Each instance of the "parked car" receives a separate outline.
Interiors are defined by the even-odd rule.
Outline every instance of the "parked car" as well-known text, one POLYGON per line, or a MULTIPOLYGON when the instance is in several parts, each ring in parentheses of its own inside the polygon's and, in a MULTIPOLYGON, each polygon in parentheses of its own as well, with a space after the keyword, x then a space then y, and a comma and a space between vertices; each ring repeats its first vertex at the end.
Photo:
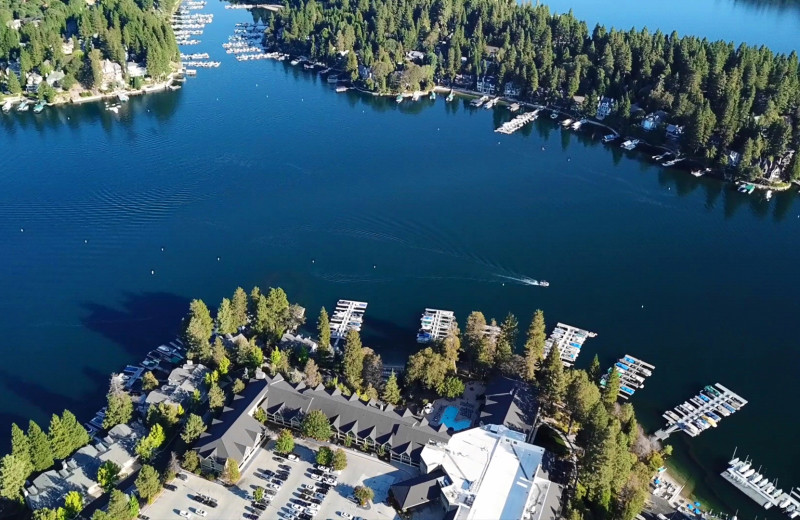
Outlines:
POLYGON ((172 484, 164 484, 163 486, 164 488, 172 491, 176 491, 178 487, 172 484))
POLYGON ((201 517, 205 517, 207 516, 207 512, 205 510, 201 509, 195 509, 195 514, 196 514, 201 517))
POLYGON ((321 480, 327 484, 333 486, 334 486, 337 484, 337 480, 335 478, 329 477, 325 477, 321 480))
POLYGON ((279 464, 277 468, 282 469, 286 471, 291 471, 292 467, 288 465, 284 464, 279 464))
POLYGON ((185 510, 180 510, 179 513, 180 516, 189 519, 187 518, 191 518, 191 513, 185 510))
POLYGON ((265 475, 269 477, 274 476, 275 474, 275 472, 271 470, 267 469, 262 469, 261 472, 265 475))
POLYGON ((295 510, 300 511, 304 509, 304 506, 301 505, 296 503, 289 503, 290 507, 295 510))
POLYGON ((292 453, 290 453, 286 455, 286 458, 290 461, 295 462, 299 460, 299 457, 296 455, 292 453))
POLYGON ((253 507, 260 510, 266 510, 267 506, 259 502, 253 502, 252 504, 252 508, 253 507))
POLYGON ((346 519, 351 520, 353 519, 353 515, 347 512, 341 511, 340 510, 339 514, 341 517, 346 519))
POLYGON ((188 475, 182 472, 177 474, 177 478, 181 479, 179 480, 187 481, 188 479, 188 475))
POLYGON ((311 473, 311 478, 317 481, 322 481, 323 479, 324 478, 320 475, 315 473, 311 473))
POLYGON ((142 514, 140 514, 136 517, 140 520, 150 520, 149 516, 142 514))

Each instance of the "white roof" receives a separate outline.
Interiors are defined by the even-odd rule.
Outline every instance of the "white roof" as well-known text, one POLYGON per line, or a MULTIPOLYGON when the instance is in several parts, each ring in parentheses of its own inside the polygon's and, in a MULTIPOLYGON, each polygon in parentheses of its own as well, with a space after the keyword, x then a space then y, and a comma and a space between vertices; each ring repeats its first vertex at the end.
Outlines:
POLYGON ((460 505, 459 520, 507 519, 538 518, 538 514, 526 515, 525 511, 542 502, 549 486, 549 481, 536 475, 544 454, 543 448, 525 442, 525 435, 498 425, 490 425, 454 434, 447 445, 426 446, 421 455, 429 472, 440 464, 450 479, 444 482, 442 491, 452 506, 460 505))

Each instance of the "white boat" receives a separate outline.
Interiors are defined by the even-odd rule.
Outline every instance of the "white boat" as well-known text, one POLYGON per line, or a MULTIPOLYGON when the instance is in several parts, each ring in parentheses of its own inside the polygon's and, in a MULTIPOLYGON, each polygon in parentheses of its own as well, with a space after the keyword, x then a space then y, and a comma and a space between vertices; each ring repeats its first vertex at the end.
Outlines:
POLYGON ((621 148, 628 150, 632 150, 638 145, 640 141, 638 139, 634 139, 632 140, 627 140, 621 144, 621 148))
POLYGON ((755 469, 750 469, 743 473, 743 475, 746 479, 747 478, 753 475, 756 471, 755 469))
POLYGON ((30 106, 30 104, 27 100, 23 100, 21 104, 17 106, 17 111, 23 112, 29 110, 30 106))
POLYGON ((120 92, 117 96, 120 102, 127 102, 129 99, 128 95, 123 92, 120 92))
POLYGON ((787 497, 786 499, 778 504, 778 507, 782 509, 787 507, 791 502, 791 499, 787 497))
POLYGON ((12 101, 8 101, 3 104, 2 109, 3 112, 7 113, 11 110, 13 106, 11 102, 12 101))
POLYGON ((767 201, 771 200, 773 194, 772 190, 767 190, 766 194, 765 192, 765 197, 767 201))

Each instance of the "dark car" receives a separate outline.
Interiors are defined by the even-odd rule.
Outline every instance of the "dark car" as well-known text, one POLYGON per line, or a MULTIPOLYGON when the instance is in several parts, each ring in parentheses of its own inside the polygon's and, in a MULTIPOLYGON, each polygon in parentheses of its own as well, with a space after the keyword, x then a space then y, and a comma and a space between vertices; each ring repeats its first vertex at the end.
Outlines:
POLYGON ((277 468, 287 471, 291 471, 291 466, 285 464, 281 464, 277 466, 279 467, 277 468))
POLYGON ((164 484, 164 488, 172 491, 176 491, 178 487, 172 484, 164 484))
POLYGON ((313 498, 313 497, 309 499, 310 502, 317 505, 321 505, 322 501, 316 498, 313 498))
POLYGON ((271 476, 275 475, 275 472, 271 470, 267 469, 262 469, 264 470, 261 470, 263 474, 267 476, 271 476))
POLYGON ((252 504, 252 508, 253 507, 260 510, 266 510, 267 506, 261 503, 257 502, 253 502, 252 504))
POLYGON ((204 495, 198 494, 193 494, 195 495, 190 495, 190 498, 201 503, 205 503, 206 498, 204 495))
POLYGON ((188 475, 184 473, 178 473, 177 476, 177 478, 182 479, 180 480, 187 481, 188 479, 188 475))
POLYGON ((150 520, 149 517, 143 514, 140 514, 136 517, 140 520, 150 520))

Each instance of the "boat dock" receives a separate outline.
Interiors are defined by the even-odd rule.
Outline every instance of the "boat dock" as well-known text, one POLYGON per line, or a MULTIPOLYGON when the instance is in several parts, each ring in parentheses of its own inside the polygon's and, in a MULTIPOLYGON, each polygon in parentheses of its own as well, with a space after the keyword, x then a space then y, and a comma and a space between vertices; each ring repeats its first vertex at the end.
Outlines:
POLYGON ((767 477, 760 473, 761 467, 756 470, 753 466, 753 462, 746 458, 742 460, 735 456, 728 464, 728 468, 721 473, 722 477, 766 510, 775 507, 779 508, 791 518, 800 518, 800 490, 794 488, 786 492, 777 487, 777 480, 770 481, 767 477))
POLYGON ((676 431, 681 430, 693 437, 698 435, 710 427, 716 427, 723 417, 730 416, 746 405, 747 401, 737 394, 718 383, 714 385, 708 385, 695 396, 688 401, 664 413, 663 417, 667 420, 668 426, 654 433, 657 439, 663 440, 676 431))
POLYGON ((353 330, 360 331, 363 321, 363 316, 368 304, 365 302, 346 300, 339 300, 336 305, 335 310, 330 320, 331 333, 331 337, 335 339, 334 348, 338 346, 339 341, 345 338, 349 330, 353 330))
POLYGON ((455 316, 453 311, 426 308, 421 318, 421 327, 417 335, 417 343, 424 344, 444 340, 455 323, 455 316))
POLYGON ((473 99, 470 103, 470 105, 474 107, 479 107, 489 100, 489 96, 483 95, 485 96, 479 97, 481 98, 473 99))
POLYGON ((595 337, 596 333, 592 332, 569 325, 558 323, 556 327, 548 338, 545 343, 545 358, 549 353, 555 344, 558 348, 560 357, 564 365, 568 367, 572 367, 580 353, 583 344, 587 338, 595 337))
POLYGON ((494 131, 496 132, 506 134, 511 134, 523 127, 525 125, 536 120, 538 116, 539 111, 538 109, 531 112, 521 114, 509 121, 504 123, 494 131))
POLYGON ((654 366, 630 355, 626 354, 615 364, 601 380, 600 385, 604 388, 607 380, 612 370, 616 370, 620 377, 621 384, 618 396, 628 400, 635 392, 635 391, 644 387, 644 380, 651 375, 656 366, 654 366))

